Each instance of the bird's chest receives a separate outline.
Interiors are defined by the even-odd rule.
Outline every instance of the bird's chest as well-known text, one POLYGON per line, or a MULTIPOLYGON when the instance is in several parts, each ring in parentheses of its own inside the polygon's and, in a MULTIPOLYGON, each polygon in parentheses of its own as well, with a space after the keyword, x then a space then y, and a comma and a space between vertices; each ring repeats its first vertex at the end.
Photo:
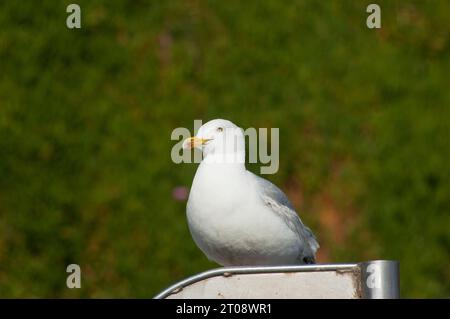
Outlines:
POLYGON ((251 195, 251 189, 247 184, 242 172, 226 165, 204 165, 199 167, 194 179, 189 197, 189 204, 195 207, 195 211, 200 214, 217 215, 229 214, 233 213, 236 207, 244 205, 248 200, 251 195))
POLYGON ((250 195, 245 189, 240 186, 236 186, 232 177, 224 178, 217 176, 215 179, 211 179, 207 182, 198 182, 195 180, 192 186, 188 203, 187 212, 195 218, 204 222, 211 220, 230 218, 248 201, 250 195))
POLYGON ((252 188, 246 184, 245 179, 240 176, 239 172, 234 172, 226 169, 220 170, 216 170, 212 173, 204 168, 198 171, 194 179, 189 198, 187 209, 187 216, 190 228, 194 236, 205 238, 211 238, 227 240, 231 239, 221 237, 233 237, 236 232, 242 231, 243 219, 247 218, 246 209, 251 199, 255 195, 252 188))

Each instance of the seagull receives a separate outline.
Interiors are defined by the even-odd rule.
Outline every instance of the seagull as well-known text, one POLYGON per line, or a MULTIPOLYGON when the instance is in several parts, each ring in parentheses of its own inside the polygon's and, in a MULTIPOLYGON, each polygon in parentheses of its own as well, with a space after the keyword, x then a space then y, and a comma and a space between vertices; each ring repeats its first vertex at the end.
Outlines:
POLYGON ((247 170, 245 166, 245 138, 242 130, 230 121, 222 119, 214 119, 199 127, 198 134, 183 141, 183 149, 197 148, 202 151, 203 158, 197 169, 188 198, 186 214, 189 229, 194 241, 207 258, 223 266, 256 266, 314 264, 316 252, 319 245, 313 233, 303 223, 285 194, 276 186, 269 181, 247 170))

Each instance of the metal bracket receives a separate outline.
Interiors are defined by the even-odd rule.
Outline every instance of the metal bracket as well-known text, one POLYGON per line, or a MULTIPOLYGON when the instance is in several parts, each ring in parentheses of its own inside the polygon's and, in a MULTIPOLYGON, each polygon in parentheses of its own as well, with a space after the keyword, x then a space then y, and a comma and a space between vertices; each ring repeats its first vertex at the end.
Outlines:
POLYGON ((398 261, 380 260, 359 263, 339 264, 324 264, 289 266, 230 267, 214 269, 193 276, 174 284, 157 295, 154 299, 177 298, 301 298, 365 298, 369 299, 378 298, 399 298, 399 265, 398 261), (305 290, 310 289, 302 292, 302 284, 305 290))

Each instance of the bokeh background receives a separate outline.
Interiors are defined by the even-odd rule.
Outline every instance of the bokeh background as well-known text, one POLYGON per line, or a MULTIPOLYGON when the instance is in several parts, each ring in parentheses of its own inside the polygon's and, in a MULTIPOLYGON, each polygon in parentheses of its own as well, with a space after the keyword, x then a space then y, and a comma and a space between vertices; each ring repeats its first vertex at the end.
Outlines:
POLYGON ((0 2, 0 297, 150 297, 179 279, 218 266, 208 261, 192 241, 185 220, 185 201, 174 198, 174 190, 189 188, 197 165, 171 162, 171 131, 178 126, 193 129, 193 119, 228 118, 242 127, 280 127, 280 171, 268 177, 286 192, 306 223, 314 230, 321 244, 319 262, 354 262, 375 259, 395 259, 401 261, 401 292, 403 297, 450 297, 450 107, 449 1, 376 1, 382 9, 382 29, 372 31, 366 27, 366 6, 373 1, 175 1, 76 0, 82 10, 82 29, 66 29, 66 6, 72 1, 5 1, 0 2), (82 289, 66 288, 66 265, 77 262, 82 268, 82 289))

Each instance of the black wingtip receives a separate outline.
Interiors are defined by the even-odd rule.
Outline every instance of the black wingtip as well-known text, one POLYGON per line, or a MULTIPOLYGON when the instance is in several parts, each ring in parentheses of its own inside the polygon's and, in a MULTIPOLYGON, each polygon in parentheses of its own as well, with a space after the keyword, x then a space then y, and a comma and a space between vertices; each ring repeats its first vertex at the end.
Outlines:
POLYGON ((304 257, 303 260, 305 264, 314 264, 316 263, 314 257, 304 257))

